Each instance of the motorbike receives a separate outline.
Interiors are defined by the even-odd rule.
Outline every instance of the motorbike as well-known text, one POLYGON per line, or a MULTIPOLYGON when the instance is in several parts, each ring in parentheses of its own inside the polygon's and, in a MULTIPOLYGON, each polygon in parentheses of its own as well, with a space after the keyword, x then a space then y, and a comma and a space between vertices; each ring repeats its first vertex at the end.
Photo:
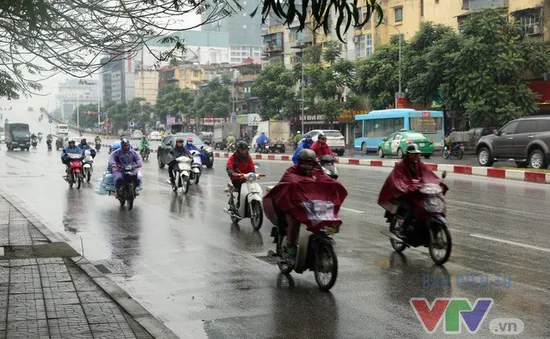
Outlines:
POLYGON ((41 143, 42 139, 42 134, 38 134, 38 142, 41 143))
POLYGON ((235 176, 241 179, 246 180, 241 187, 239 207, 236 206, 234 194, 235 190, 233 185, 229 184, 225 191, 229 197, 228 208, 224 208, 224 212, 230 215, 231 221, 236 224, 241 220, 246 218, 250 218, 253 229, 257 231, 261 228, 263 221, 262 192, 261 186, 256 181, 264 177, 264 174, 257 174, 253 172, 245 174, 239 173, 235 176))
POLYGON ((31 140, 31 144, 33 148, 36 148, 38 143, 36 138, 34 138, 31 140))
POLYGON ((47 147, 48 151, 52 151, 52 142, 54 142, 50 139, 49 139, 45 142, 47 143, 47 147))
POLYGON ((333 179, 337 180, 338 176, 338 171, 334 164, 335 160, 336 159, 332 156, 327 154, 320 158, 319 161, 321 167, 325 173, 326 174, 333 179))
MULTIPOLYGON (((389 233, 381 232, 390 238, 390 242, 393 248, 396 252, 400 253, 408 247, 415 247, 423 246, 428 248, 430 256, 436 265, 441 265, 448 261, 452 248, 452 242, 451 235, 448 229, 448 223, 446 219, 446 207, 443 189, 440 185, 431 183, 422 185, 417 192, 422 200, 426 217, 425 222, 419 223, 413 219, 410 226, 404 225, 403 216, 398 213, 392 213, 386 212, 386 217, 389 224, 389 233), (399 235, 398 231, 404 228, 406 228, 404 236, 399 235), (438 251, 442 251, 441 256, 438 251)), ((443 180, 446 176, 445 170, 442 175, 443 180)))
POLYGON ((149 156, 150 154, 150 150, 149 146, 142 146, 140 152, 140 156, 142 157, 143 161, 148 161, 149 156))
POLYGON ((98 153, 100 151, 101 147, 101 141, 96 141, 95 144, 95 149, 98 153))
POLYGON ((185 195, 189 190, 191 174, 192 170, 191 165, 192 159, 187 156, 181 156, 175 159, 178 164, 176 171, 175 185, 173 187, 173 191, 176 192, 181 187, 183 192, 185 195))
POLYGON ((85 178, 87 183, 89 183, 91 179, 91 176, 93 172, 93 162, 94 160, 89 150, 86 150, 84 153, 85 156, 83 162, 83 168, 82 170, 83 178, 85 178))
POLYGON ((235 143, 232 143, 228 145, 227 148, 228 152, 231 153, 235 152, 236 151, 236 147, 235 143))
POLYGON ((120 203, 121 207, 123 207, 127 201, 128 203, 128 209, 132 210, 134 203, 134 201, 137 195, 137 174, 132 171, 137 168, 135 165, 126 165, 123 167, 124 173, 124 179, 122 187, 121 187, 117 197, 120 203))
MULTIPOLYGON (((276 225, 272 227, 271 234, 273 241, 276 245, 276 252, 270 250, 267 254, 271 257, 278 257, 277 264, 281 273, 288 274, 292 271, 301 274, 308 270, 313 271, 317 285, 321 290, 328 291, 333 287, 336 281, 338 273, 338 261, 333 245, 334 241, 332 237, 334 234, 339 233, 341 222, 334 214, 334 203, 327 201, 317 201, 303 202, 308 214, 313 213, 316 219, 330 221, 329 223, 316 223, 317 226, 308 227, 304 224, 300 224, 300 228, 297 241, 297 251, 294 266, 289 260, 283 249, 283 242, 286 236, 287 226, 285 216, 272 210, 272 204, 265 203, 266 215, 275 217, 268 218, 276 225)), ((267 188, 268 193, 274 187, 272 186, 267 188)))
POLYGON ((449 151, 449 146, 445 145, 443 153, 443 159, 447 159, 451 156, 452 156, 458 159, 462 159, 464 155, 464 144, 462 143, 453 143, 450 150, 449 151))
POLYGON ((69 173, 63 178, 69 183, 69 187, 72 188, 75 183, 78 189, 80 189, 83 180, 82 171, 82 156, 79 154, 68 154, 69 162, 69 173))
POLYGON ((190 176, 190 180, 197 184, 199 183, 199 180, 202 173, 202 157, 200 151, 195 150, 191 150, 190 153, 193 157, 193 160, 191 166, 190 176))
POLYGON ((270 150, 270 147, 268 142, 266 141, 263 145, 259 146, 257 151, 261 154, 261 153, 268 154, 270 150))

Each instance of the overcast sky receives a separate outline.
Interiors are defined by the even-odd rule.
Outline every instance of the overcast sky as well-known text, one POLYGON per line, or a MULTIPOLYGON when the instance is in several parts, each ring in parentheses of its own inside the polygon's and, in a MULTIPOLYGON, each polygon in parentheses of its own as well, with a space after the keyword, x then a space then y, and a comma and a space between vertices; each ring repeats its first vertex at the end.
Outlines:
MULTIPOLYGON (((37 114, 40 107, 45 107, 48 111, 52 111, 57 107, 56 102, 57 86, 65 81, 65 79, 70 79, 71 77, 62 73, 54 76, 42 82, 43 89, 40 96, 37 95, 27 98, 22 95, 19 100, 12 100, 10 101, 5 98, 0 98, 0 108, 3 110, 13 106, 13 110, 27 112, 29 107, 33 107, 37 114)), ((192 14, 188 14, 181 17, 185 23, 185 27, 191 27, 200 24, 201 20, 200 15, 192 14)), ((98 75, 94 75, 93 80, 98 79, 98 75)), ((177 26, 181 27, 181 23, 176 25, 179 25, 177 26)), ((43 66, 47 66, 44 62, 43 66)))

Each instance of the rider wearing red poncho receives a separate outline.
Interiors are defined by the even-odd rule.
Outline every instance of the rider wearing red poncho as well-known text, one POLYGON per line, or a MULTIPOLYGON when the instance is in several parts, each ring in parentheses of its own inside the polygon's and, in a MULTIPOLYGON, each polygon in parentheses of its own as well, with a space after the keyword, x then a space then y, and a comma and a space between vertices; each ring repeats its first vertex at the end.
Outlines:
POLYGON ((334 157, 334 155, 332 151, 327 143, 327 138, 325 134, 321 132, 318 136, 318 140, 314 142, 310 148, 312 150, 316 153, 317 158, 321 158, 326 155, 329 155, 334 157))
MULTIPOLYGON (((378 204, 387 210, 391 215, 397 212, 395 209, 396 204, 401 205, 401 210, 398 214, 405 212, 403 227, 408 227, 413 217, 418 221, 422 219, 421 208, 423 201, 415 194, 422 185, 430 183, 440 184, 445 192, 449 189, 440 179, 428 166, 420 161, 420 156, 421 152, 416 144, 412 144, 407 147, 406 154, 401 162, 396 163, 394 168, 386 180, 380 192, 378 204)), ((399 229, 400 236, 404 236, 404 229, 399 229)))
POLYGON ((342 221, 337 218, 340 207, 347 196, 347 191, 339 182, 329 177, 320 169, 316 168, 316 154, 312 150, 306 149, 301 151, 298 157, 298 164, 288 168, 278 184, 264 197, 264 209, 268 218, 275 224, 279 224, 279 215, 284 215, 287 226, 286 235, 286 241, 283 248, 287 253, 289 259, 293 263, 296 257, 296 242, 301 222, 311 229, 315 229, 330 225, 341 225, 342 221))

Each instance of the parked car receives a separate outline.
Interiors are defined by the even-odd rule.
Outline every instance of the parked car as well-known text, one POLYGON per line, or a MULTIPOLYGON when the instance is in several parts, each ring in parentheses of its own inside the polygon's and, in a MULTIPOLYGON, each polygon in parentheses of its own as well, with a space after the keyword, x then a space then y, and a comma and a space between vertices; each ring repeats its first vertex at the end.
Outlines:
POLYGON ((131 138, 135 140, 139 140, 143 137, 143 133, 139 130, 134 130, 131 135, 131 138))
POLYGON ((479 139, 476 149, 479 164, 483 166, 491 166, 495 161, 504 160, 510 160, 514 161, 518 167, 524 168, 529 166, 536 169, 546 169, 550 162, 550 116, 535 116, 517 119, 510 122, 498 130, 495 130, 493 134, 485 136, 479 139))
POLYGON ((157 157, 158 167, 162 169, 168 162, 168 154, 175 144, 175 140, 178 138, 183 138, 185 145, 187 142, 187 138, 191 136, 193 139, 193 144, 200 150, 205 152, 206 159, 203 164, 208 168, 213 168, 214 156, 212 147, 206 145, 202 142, 198 136, 193 133, 175 133, 177 134, 165 136, 162 140, 160 144, 157 149, 157 157))
POLYGON ((149 134, 148 139, 151 141, 158 141, 162 140, 162 136, 161 136, 160 132, 156 131, 153 131, 149 134))
POLYGON ((327 138, 327 143, 331 149, 335 153, 339 156, 343 156, 345 152, 345 138, 339 130, 313 130, 306 133, 311 135, 314 142, 318 140, 318 136, 321 132, 325 134, 327 138))
POLYGON ((413 131, 400 131, 391 134, 380 142, 378 146, 378 154, 380 158, 383 158, 387 155, 396 155, 401 158, 410 144, 417 144, 423 156, 428 160, 435 150, 433 141, 425 136, 421 133, 413 131))

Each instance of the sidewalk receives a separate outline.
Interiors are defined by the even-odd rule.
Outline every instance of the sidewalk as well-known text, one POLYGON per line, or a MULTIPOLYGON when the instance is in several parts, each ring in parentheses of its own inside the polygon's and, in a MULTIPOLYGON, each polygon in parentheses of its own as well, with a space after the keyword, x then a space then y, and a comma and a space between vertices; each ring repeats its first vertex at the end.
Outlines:
POLYGON ((52 233, 30 213, 15 199, 0 190, 0 338, 68 338, 72 339, 87 338, 114 338, 118 339, 137 338, 178 338, 174 334, 104 275, 70 246, 52 233))

